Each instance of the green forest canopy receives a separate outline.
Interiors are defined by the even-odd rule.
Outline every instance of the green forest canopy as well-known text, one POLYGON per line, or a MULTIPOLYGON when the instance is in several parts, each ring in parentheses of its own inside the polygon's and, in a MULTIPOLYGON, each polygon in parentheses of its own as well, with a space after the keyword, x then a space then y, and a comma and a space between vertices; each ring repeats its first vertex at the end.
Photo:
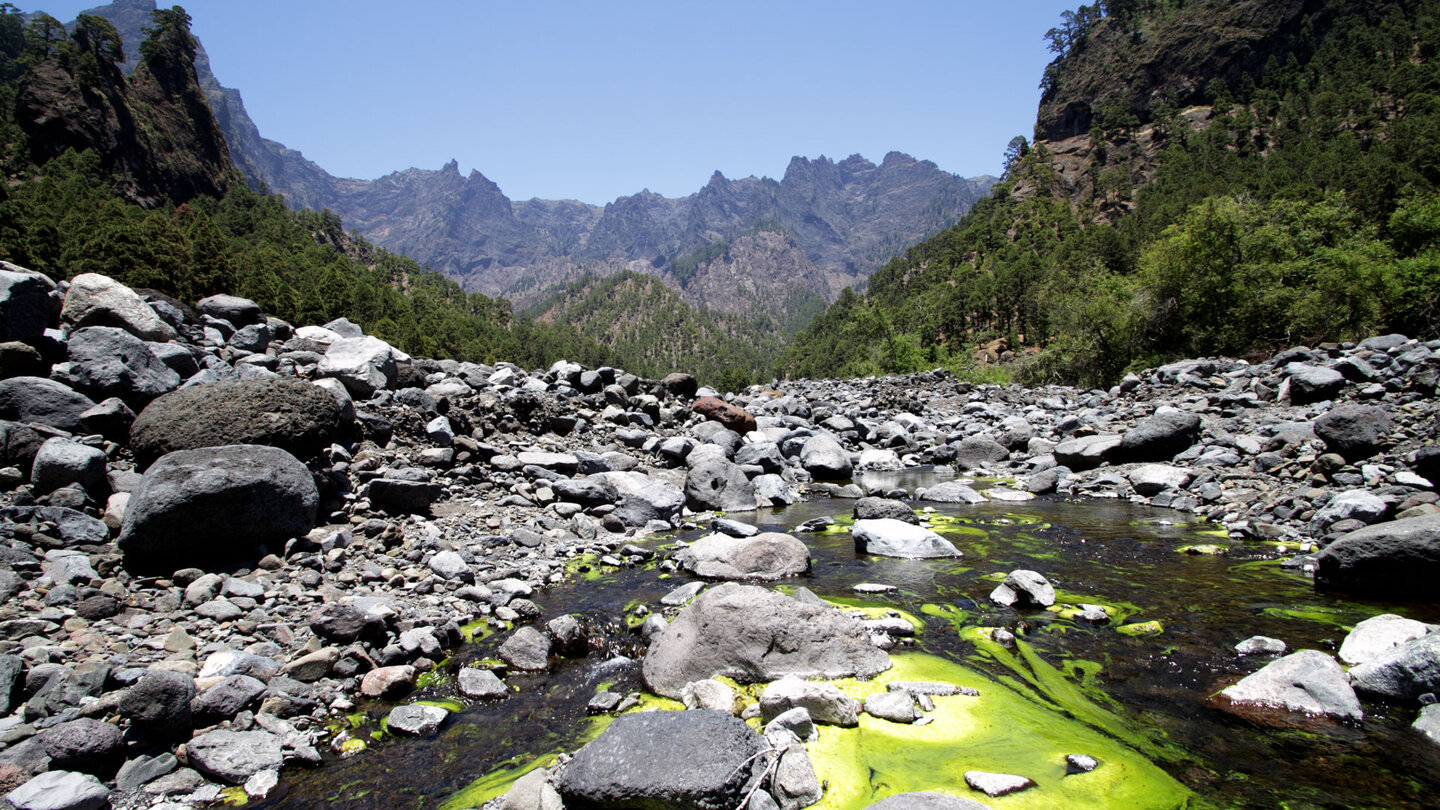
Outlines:
MULTIPOLYGON (((1103 115, 1091 133, 1093 198, 1074 203, 1062 188, 1046 146, 1014 142, 1005 179, 958 224, 888 263, 871 278, 866 297, 848 292, 803 332, 784 359, 785 372, 797 376, 846 376, 966 366, 974 345, 998 338, 1031 354, 1021 370, 1028 382, 1111 383, 1127 369, 1181 356, 1265 354, 1290 344, 1355 338, 1380 330, 1435 338, 1440 318, 1440 70, 1433 56, 1440 41, 1440 8, 1425 2, 1355 3, 1331 0, 1321 12, 1332 23, 1323 36, 1306 24, 1297 48, 1270 61, 1260 79, 1233 88, 1214 81, 1207 87, 1214 116, 1205 128, 1192 127, 1179 109, 1160 102, 1149 111, 1162 146, 1152 180, 1136 192, 1128 166, 1104 163, 1106 148, 1132 142, 1136 119, 1103 115), (1106 204, 1119 215, 1098 216, 1106 204)), ((1066 69, 1065 56, 1113 19, 1104 13, 1111 3, 1083 8, 1059 35, 1055 69, 1066 69)), ((1143 32, 1146 14, 1194 14, 1194 25, 1218 16, 1209 2, 1126 4, 1126 25, 1143 32)))

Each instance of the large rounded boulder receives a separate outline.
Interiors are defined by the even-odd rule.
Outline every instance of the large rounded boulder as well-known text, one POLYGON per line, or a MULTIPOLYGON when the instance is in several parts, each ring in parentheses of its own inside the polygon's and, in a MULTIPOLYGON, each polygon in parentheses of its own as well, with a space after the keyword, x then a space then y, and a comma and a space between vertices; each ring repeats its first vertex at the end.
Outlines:
POLYGON ((1382 597, 1394 601, 1415 601, 1436 602, 1440 597, 1434 585, 1440 579, 1440 515, 1427 515, 1368 526, 1342 536, 1321 551, 1317 559, 1316 585, 1327 589, 1382 597))
POLYGON ((1368 458, 1381 450, 1388 441, 1393 428, 1389 414, 1382 408, 1375 406, 1347 404, 1333 408, 1314 422, 1314 433, 1324 441, 1329 449, 1339 454, 1352 463, 1368 458))
POLYGON ((313 529, 319 494, 309 470, 286 450, 253 444, 176 451, 160 458, 146 472, 132 494, 117 543, 132 567, 168 570, 250 558, 261 544, 276 551, 289 539, 313 529))
POLYGON ((1115 451, 1115 456, 1118 460, 1141 462, 1151 462, 1168 460, 1191 446, 1200 436, 1202 425, 1200 417, 1196 414, 1163 407, 1154 415, 1141 421, 1123 435, 1120 445, 1115 451))
POLYGON ((761 587, 730 582, 713 588, 697 597, 655 638, 645 656, 642 672, 647 686, 658 695, 679 699, 686 684, 722 675, 743 683, 767 682, 789 675, 805 678, 871 677, 891 667, 888 655, 873 645, 864 626, 830 606, 803 602, 761 587))
POLYGON ((280 448, 299 458, 307 459, 329 446, 341 427, 341 408, 331 393, 315 384, 281 377, 266 377, 193 386, 161 396, 141 412, 131 427, 130 441, 137 458, 144 465, 172 451, 240 444, 266 445, 280 448))

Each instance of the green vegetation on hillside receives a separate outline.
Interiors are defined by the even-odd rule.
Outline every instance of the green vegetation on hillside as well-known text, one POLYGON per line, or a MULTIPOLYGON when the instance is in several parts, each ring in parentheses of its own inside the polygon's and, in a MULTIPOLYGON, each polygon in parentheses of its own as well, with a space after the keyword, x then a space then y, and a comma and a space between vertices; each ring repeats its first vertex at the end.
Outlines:
MULTIPOLYGON (((0 183, 0 258, 62 279, 86 272, 102 273, 132 286, 157 289, 188 302, 223 291, 254 299, 270 314, 297 324, 322 323, 344 315, 370 332, 416 355, 485 361, 508 360, 531 366, 547 365, 560 357, 596 366, 608 357, 599 345, 582 337, 566 322, 543 324, 512 312, 508 301, 463 292, 458 285, 406 258, 379 249, 344 231, 334 214, 289 211, 279 196, 257 193, 234 181, 222 197, 199 196, 179 205, 167 201, 149 208, 127 200, 123 182, 93 150, 66 149, 55 157, 36 152, 14 114, 16 97, 33 70, 49 61, 94 88, 97 57, 118 62, 121 48, 113 27, 103 19, 83 16, 69 40, 54 19, 38 14, 26 29, 12 7, 0 7, 0 171, 9 182, 0 183)), ((141 50, 146 59, 163 60, 179 54, 193 60, 194 48, 183 9, 156 12, 156 29, 141 50)))
POLYGON ((661 281, 651 276, 628 271, 602 278, 589 277, 578 280, 540 307, 544 322, 570 325, 580 334, 605 346, 615 364, 636 373, 657 377, 678 370, 694 374, 700 380, 721 390, 738 390, 755 382, 769 381, 772 362, 782 348, 780 327, 768 318, 743 318, 692 307, 661 281))
MULTIPOLYGON (((1149 155, 1141 147, 1140 119, 1127 109, 1099 110, 1089 134, 1089 160, 1080 176, 1067 175, 1047 145, 1016 142, 1005 179, 957 225, 891 261, 872 277, 866 297, 847 293, 802 333, 785 359, 786 372, 799 376, 852 375, 910 371, 966 361, 975 345, 999 338, 1029 357, 1021 369, 1030 381, 1112 382, 1126 369, 1184 355, 1265 353, 1292 344, 1353 338, 1382 329, 1435 338, 1440 320, 1440 209, 1440 8, 1420 1, 1375 3, 1331 0, 1305 19, 1284 50, 1270 54, 1260 78, 1206 83, 1209 116, 1159 100, 1147 108, 1149 155)), ((1164 43, 1144 39, 1191 26, 1221 26, 1246 3, 1196 0, 1186 3, 1129 3, 1118 20, 1114 2, 1084 8, 1067 19, 1048 82, 1063 82, 1079 51, 1128 46, 1163 51, 1164 43), (1124 24, 1126 37, 1106 30, 1124 24)))

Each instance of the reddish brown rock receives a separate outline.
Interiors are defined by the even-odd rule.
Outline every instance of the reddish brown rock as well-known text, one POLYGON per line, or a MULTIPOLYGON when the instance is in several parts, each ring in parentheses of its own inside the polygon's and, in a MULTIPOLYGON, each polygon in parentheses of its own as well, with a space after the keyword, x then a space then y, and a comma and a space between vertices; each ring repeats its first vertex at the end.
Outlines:
POLYGON ((726 427, 742 435, 756 429, 755 417, 743 409, 728 403, 718 397, 708 396, 696 400, 691 406, 692 411, 710 420, 719 422, 726 427))
POLYGON ((361 692, 364 696, 372 698, 397 698, 407 693, 414 688, 418 675, 417 669, 409 665, 401 665, 378 668, 366 673, 361 682, 361 692))

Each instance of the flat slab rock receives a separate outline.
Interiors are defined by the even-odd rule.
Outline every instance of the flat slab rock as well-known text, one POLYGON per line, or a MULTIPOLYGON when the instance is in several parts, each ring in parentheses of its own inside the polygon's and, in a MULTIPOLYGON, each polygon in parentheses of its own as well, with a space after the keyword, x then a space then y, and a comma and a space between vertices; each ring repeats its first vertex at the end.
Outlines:
POLYGON ((409 704, 394 707, 388 715, 387 726, 391 731, 417 736, 427 736, 437 731, 450 713, 442 707, 423 704, 409 704))
POLYGON ((730 810, 741 805, 764 772, 763 738, 741 720, 723 712, 699 709, 674 712, 648 712, 617 717, 600 737, 579 750, 560 774, 557 787, 567 806, 602 808, 672 808, 676 810, 730 810))
POLYGON ((193 768, 208 776, 231 785, 241 785, 250 777, 262 771, 280 769, 283 763, 281 743, 278 737, 264 731, 238 732, 217 729, 194 738, 186 745, 189 761, 193 768))
POLYGON ((976 771, 967 771, 964 775, 966 782, 972 789, 982 792, 991 797, 999 797, 1027 789, 1036 785, 1034 781, 1026 777, 1015 775, 976 771))

